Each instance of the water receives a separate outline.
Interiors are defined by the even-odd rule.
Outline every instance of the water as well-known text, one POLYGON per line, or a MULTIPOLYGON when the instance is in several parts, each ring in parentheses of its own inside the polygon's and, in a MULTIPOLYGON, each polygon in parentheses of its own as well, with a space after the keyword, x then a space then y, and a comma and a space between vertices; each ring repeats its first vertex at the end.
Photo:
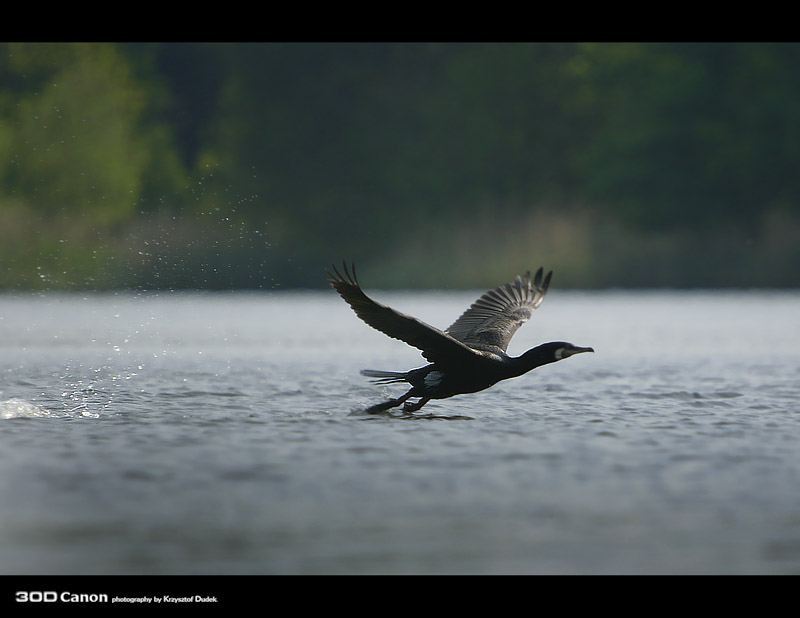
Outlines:
MULTIPOLYGON (((364 407, 403 390, 371 384, 357 373, 360 368, 404 369, 424 364, 417 352, 366 327, 333 292, 0 296, 0 574, 698 573, 800 573, 800 294, 772 292, 566 292, 553 289, 532 320, 517 333, 509 351, 515 354, 546 340, 566 340, 595 349, 482 392, 430 403, 414 418, 363 415, 364 407)), ((396 293, 375 293, 382 301, 445 328, 478 293, 396 293)))

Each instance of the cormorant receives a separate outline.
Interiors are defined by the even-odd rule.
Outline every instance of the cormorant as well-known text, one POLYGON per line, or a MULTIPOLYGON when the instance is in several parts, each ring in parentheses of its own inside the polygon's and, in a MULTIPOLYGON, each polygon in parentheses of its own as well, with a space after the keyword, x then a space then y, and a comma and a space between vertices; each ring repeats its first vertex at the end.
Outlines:
POLYGON ((511 357, 505 353, 510 340, 519 327, 526 322, 541 303, 550 283, 552 271, 543 277, 543 268, 539 268, 532 281, 529 272, 510 283, 486 292, 449 327, 443 331, 373 300, 364 293, 358 282, 354 264, 349 270, 345 262, 342 275, 334 265, 332 274, 328 271, 329 282, 362 320, 375 329, 419 349, 430 364, 405 372, 362 370, 361 374, 375 379, 375 383, 383 384, 407 382, 413 387, 402 396, 366 408, 369 413, 381 412, 403 404, 406 412, 416 412, 431 399, 442 399, 461 394, 481 391, 504 379, 520 376, 537 367, 563 359, 575 354, 595 351, 590 347, 579 347, 567 342, 551 342, 534 347, 518 357, 511 357), (409 398, 419 398, 415 404, 409 398))

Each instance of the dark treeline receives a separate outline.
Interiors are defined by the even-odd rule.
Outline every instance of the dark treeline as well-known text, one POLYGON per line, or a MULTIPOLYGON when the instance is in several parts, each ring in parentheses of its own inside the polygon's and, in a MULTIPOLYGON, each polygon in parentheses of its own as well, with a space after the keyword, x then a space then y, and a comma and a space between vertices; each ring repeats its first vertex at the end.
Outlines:
POLYGON ((644 43, 385 43, 180 43, 68 44, 8 43, 0 45, 0 238, 0 288, 197 288, 317 286, 323 284, 322 268, 333 259, 356 258, 372 284, 388 286, 485 286, 542 263, 557 270, 560 286, 799 286, 800 258, 800 46, 796 44, 644 43))

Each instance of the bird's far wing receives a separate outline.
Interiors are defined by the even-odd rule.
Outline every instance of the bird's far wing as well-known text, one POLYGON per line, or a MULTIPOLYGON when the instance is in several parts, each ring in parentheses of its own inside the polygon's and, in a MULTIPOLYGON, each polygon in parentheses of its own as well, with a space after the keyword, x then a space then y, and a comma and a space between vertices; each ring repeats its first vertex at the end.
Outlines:
POLYGON ((549 286, 552 275, 552 270, 543 278, 543 270, 540 266, 532 282, 529 271, 523 277, 517 276, 512 282, 486 292, 445 331, 456 339, 476 348, 506 352, 509 343, 514 334, 531 316, 534 310, 540 305, 549 286))
POLYGON ((411 316, 402 313, 369 298, 362 290, 357 280, 354 265, 350 271, 344 263, 342 274, 333 266, 333 273, 328 272, 328 278, 331 285, 353 309, 359 318, 372 327, 388 336, 402 341, 422 351, 423 357, 432 362, 465 360, 474 356, 476 352, 468 346, 449 335, 411 316))

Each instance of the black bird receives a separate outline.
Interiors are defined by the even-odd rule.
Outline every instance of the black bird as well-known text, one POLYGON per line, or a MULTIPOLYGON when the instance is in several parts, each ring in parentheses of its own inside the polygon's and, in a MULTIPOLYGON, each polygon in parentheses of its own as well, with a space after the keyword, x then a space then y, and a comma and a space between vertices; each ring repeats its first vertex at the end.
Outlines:
POLYGON ((431 364, 405 372, 362 370, 361 375, 376 378, 374 382, 382 384, 407 382, 413 387, 401 397, 368 407, 367 412, 376 413, 404 404, 404 412, 416 412, 431 399, 442 399, 461 394, 481 391, 504 379, 520 376, 537 367, 563 359, 578 353, 595 351, 589 347, 579 347, 566 342, 545 343, 529 350, 519 357, 509 357, 505 351, 513 335, 541 303, 550 283, 552 271, 543 277, 543 269, 539 268, 532 281, 528 271, 523 277, 517 276, 512 282, 485 293, 444 332, 373 300, 365 294, 358 283, 354 264, 350 270, 343 263, 343 274, 333 267, 333 274, 328 273, 329 282, 364 322, 387 335, 419 349, 431 364), (419 398, 415 404, 409 398, 419 398))

